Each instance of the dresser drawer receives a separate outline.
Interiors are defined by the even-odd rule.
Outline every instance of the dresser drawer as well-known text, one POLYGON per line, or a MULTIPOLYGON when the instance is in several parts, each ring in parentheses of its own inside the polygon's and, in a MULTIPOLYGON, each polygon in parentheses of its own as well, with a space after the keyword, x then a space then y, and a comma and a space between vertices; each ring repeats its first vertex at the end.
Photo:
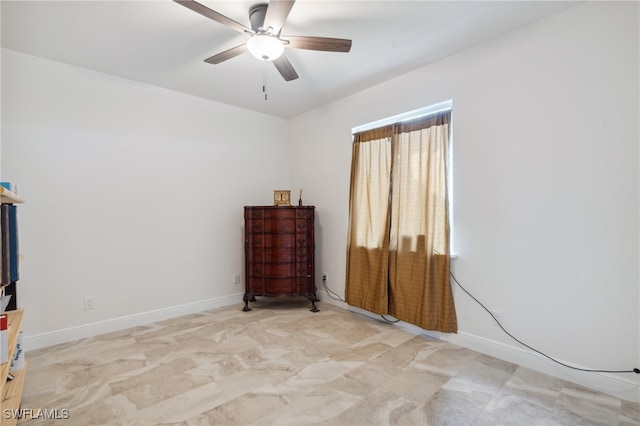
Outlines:
POLYGON ((292 263, 276 263, 254 262, 248 262, 247 269, 248 276, 253 277, 278 278, 278 279, 285 278, 296 278, 296 265, 292 263))
POLYGON ((246 236, 245 245, 251 250, 262 248, 272 248, 274 247, 291 248, 302 245, 296 237, 295 239, 295 234, 285 234, 287 235, 279 234, 256 233, 252 233, 246 236))
POLYGON ((291 263, 293 259, 296 262, 306 262, 307 258, 307 252, 306 247, 299 248, 287 247, 273 247, 271 248, 261 248, 247 251, 246 257, 249 262, 280 263, 291 263))

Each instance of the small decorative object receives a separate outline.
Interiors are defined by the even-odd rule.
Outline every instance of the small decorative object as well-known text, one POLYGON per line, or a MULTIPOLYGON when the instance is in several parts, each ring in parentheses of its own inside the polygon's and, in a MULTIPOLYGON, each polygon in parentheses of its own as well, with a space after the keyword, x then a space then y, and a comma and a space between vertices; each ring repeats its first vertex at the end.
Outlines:
POLYGON ((298 206, 302 206, 303 205, 302 202, 302 196, 303 190, 304 189, 300 188, 299 197, 298 206))
POLYGON ((290 206, 290 190, 274 190, 274 205, 279 206, 290 206))

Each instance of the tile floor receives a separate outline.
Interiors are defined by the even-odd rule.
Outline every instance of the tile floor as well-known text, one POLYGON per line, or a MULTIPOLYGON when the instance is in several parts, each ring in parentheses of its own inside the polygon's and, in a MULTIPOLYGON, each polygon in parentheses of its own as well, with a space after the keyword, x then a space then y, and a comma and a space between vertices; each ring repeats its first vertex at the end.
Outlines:
POLYGON ((29 365, 22 407, 27 415, 59 417, 55 419, 36 418, 20 422, 24 425, 54 424, 59 425, 351 425, 640 425, 640 404, 622 400, 448 343, 416 335, 384 322, 367 318, 327 303, 319 303, 320 313, 311 313, 306 299, 263 299, 252 304, 252 312, 241 312, 242 304, 33 351, 27 354, 29 365))

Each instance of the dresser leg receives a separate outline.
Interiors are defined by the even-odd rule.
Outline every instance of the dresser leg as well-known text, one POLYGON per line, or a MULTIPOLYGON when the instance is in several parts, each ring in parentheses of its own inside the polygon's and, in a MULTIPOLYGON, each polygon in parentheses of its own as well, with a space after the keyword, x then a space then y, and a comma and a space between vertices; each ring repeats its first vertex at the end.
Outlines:
MULTIPOLYGON (((251 311, 251 308, 249 308, 248 303, 250 300, 250 299, 246 293, 243 298, 243 299, 245 303, 245 307, 244 305, 243 311, 251 311)), ((255 301, 255 297, 253 297, 253 301, 255 301)))
POLYGON ((315 303, 318 299, 314 296, 310 297, 309 299, 310 299, 312 303, 312 307, 311 311, 313 312, 317 312, 320 310, 316 307, 315 303))

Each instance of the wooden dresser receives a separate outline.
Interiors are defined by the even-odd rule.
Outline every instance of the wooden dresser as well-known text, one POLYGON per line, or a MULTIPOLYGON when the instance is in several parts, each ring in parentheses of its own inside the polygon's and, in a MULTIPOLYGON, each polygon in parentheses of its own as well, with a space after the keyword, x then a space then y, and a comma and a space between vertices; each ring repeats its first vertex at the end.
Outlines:
POLYGON ((305 296, 313 303, 311 311, 317 312, 314 264, 314 230, 315 206, 248 206, 244 209, 245 229, 245 280, 244 311, 249 311, 248 301, 255 301, 256 296, 280 297, 285 296, 305 296))

